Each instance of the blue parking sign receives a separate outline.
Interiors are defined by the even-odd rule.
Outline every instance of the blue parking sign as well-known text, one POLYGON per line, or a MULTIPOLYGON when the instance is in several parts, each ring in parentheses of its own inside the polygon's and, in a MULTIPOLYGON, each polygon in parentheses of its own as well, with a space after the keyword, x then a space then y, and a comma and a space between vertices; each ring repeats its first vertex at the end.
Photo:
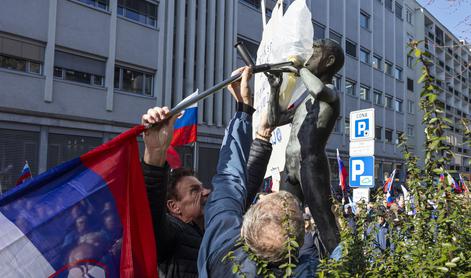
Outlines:
POLYGON ((358 110, 350 112, 350 141, 374 140, 375 136, 375 112, 373 107, 368 109, 358 110))
POLYGON ((374 156, 365 156, 363 157, 351 157, 349 161, 349 181, 350 187, 367 187, 374 188, 374 156))

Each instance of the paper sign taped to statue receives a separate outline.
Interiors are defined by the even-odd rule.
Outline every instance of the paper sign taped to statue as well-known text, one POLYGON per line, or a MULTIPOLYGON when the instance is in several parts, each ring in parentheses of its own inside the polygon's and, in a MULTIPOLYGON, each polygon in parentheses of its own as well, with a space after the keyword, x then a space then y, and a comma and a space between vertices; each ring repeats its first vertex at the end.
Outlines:
MULTIPOLYGON (((289 57, 298 56, 305 60, 309 58, 312 54, 313 34, 313 28, 312 24, 304 24, 307 22, 312 22, 312 17, 305 0, 296 0, 289 7, 283 16, 283 1, 279 0, 273 9, 271 18, 265 27, 257 54, 257 59, 256 64, 284 62, 288 61, 289 57)), ((275 168, 284 169, 285 159, 285 152, 291 129, 289 125, 285 125, 274 130, 271 140, 273 144, 273 149, 271 158, 268 165, 265 177, 271 176, 270 169, 275 168)), ((284 73, 280 93, 279 104, 282 111, 286 110, 300 99, 306 89, 300 78, 290 73, 284 73)), ((254 75, 254 107, 256 111, 253 116, 254 137, 259 123, 260 113, 266 109, 268 102, 270 90, 270 85, 265 75, 261 74, 254 75)))

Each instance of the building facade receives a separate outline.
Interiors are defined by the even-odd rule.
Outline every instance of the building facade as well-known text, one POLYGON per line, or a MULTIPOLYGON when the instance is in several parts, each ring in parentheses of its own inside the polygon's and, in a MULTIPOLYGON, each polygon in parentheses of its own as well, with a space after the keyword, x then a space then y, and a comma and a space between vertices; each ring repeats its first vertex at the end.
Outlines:
MULTIPOLYGON (((34 175, 84 153, 138 123, 142 114, 152 106, 173 106, 196 89, 204 90, 228 77, 234 68, 243 64, 233 46, 238 39, 244 41, 254 57, 262 34, 262 25, 260 0, 225 1, 207 0, 187 1, 157 0, 4 0, 0 12, 0 132, 0 180, 1 192, 12 187, 27 159, 34 175)), ((334 183, 337 175, 335 153, 338 147, 345 162, 348 157, 349 111, 374 107, 376 120, 376 175, 378 184, 394 168, 402 168, 402 153, 396 148, 399 134, 414 132, 416 150, 420 149, 417 86, 408 91, 408 78, 417 79, 416 69, 409 69, 406 45, 410 34, 415 38, 420 38, 416 32, 438 26, 443 32, 442 42, 454 43, 456 38, 425 12, 423 17, 417 15, 417 4, 408 0, 329 0, 306 0, 312 11, 315 38, 330 38, 340 42, 346 53, 346 64, 335 80, 335 84, 342 92, 342 112, 327 147, 334 183), (414 24, 408 21, 408 10, 414 11, 414 24)), ((198 142, 193 146, 179 148, 185 165, 196 168, 202 180, 207 183, 215 172, 218 153, 225 127, 234 112, 234 102, 228 92, 221 92, 199 103, 198 126, 198 142)), ((461 78, 450 78, 454 89, 450 96, 450 113, 469 115, 469 88, 461 78)), ((450 58, 448 52, 439 54, 443 62, 454 70, 464 65, 465 58, 469 59, 469 52, 453 50, 450 58), (455 53, 464 59, 456 62, 455 53)), ((266 12, 268 17, 275 1, 267 0, 266 12)), ((469 83, 469 74, 461 74, 469 83)), ((446 67, 441 75, 447 76, 446 67)))

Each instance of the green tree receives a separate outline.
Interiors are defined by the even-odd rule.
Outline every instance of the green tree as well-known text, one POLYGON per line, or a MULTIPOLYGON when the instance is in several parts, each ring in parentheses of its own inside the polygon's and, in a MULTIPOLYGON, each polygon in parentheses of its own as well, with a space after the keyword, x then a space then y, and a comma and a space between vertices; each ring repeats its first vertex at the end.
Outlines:
MULTIPOLYGON (((407 149, 407 137, 400 138, 407 169, 406 185, 413 197, 416 214, 412 215, 390 213, 386 220, 390 228, 386 236, 390 244, 384 252, 377 248, 374 229, 367 235, 366 231, 374 226, 374 216, 367 214, 364 206, 360 206, 356 218, 356 230, 352 229, 341 223, 342 257, 337 261, 330 259, 321 261, 318 271, 318 277, 471 277, 471 203, 468 193, 456 194, 448 183, 440 181, 440 175, 448 175, 447 166, 454 155, 447 141, 446 133, 452 122, 444 116, 444 103, 439 100, 439 95, 444 92, 436 84, 436 80, 430 73, 431 55, 420 48, 421 42, 412 40, 410 53, 416 57, 416 63, 421 64, 422 74, 418 81, 422 86, 419 105, 423 113, 423 122, 425 135, 423 168, 418 167, 418 158, 407 149)), ((465 144, 470 145, 471 130, 468 122, 463 119, 462 124, 465 131, 465 144)), ((411 202, 407 202, 408 210, 412 211, 411 202)), ((379 199, 374 206, 381 206, 379 199)), ((340 221, 344 221, 340 215, 340 221)))

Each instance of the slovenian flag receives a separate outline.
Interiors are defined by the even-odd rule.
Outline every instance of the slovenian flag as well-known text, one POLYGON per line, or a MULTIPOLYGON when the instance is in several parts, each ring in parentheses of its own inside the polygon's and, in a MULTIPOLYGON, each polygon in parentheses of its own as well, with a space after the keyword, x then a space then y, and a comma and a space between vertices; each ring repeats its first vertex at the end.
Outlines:
MULTIPOLYGON (((174 132, 172 141, 170 146, 180 146, 188 144, 196 141, 197 137, 197 119, 198 111, 197 102, 191 106, 185 109, 182 116, 175 121, 174 128, 174 132)), ((188 99, 193 97, 198 94, 198 90, 186 98, 182 102, 188 99)))
POLYGON ((16 184, 17 185, 21 184, 22 183, 27 180, 32 178, 32 175, 31 170, 27 161, 26 161, 24 166, 22 170, 22 172, 19 178, 17 179, 16 184))
POLYGON ((0 198, 0 277, 157 277, 156 254, 153 227, 140 163, 136 136, 143 131, 144 126, 137 126, 78 158, 66 162, 16 187, 0 198))
MULTIPOLYGON (((183 167, 178 153, 174 147, 179 146, 185 145, 197 141, 197 117, 198 113, 197 102, 187 108, 183 111, 183 115, 177 119, 174 125, 174 131, 172 140, 170 145, 167 151, 167 161, 172 169, 183 167)), ((185 98, 182 102, 193 97, 198 94, 198 89, 194 93, 185 98)))
POLYGON ((348 174, 346 169, 341 159, 339 154, 339 150, 337 148, 337 160, 338 164, 339 180, 339 185, 344 193, 348 191, 349 187, 347 183, 348 178, 348 174))
POLYGON ((387 180, 384 187, 386 188, 386 197, 387 205, 389 206, 394 202, 393 191, 393 183, 396 171, 396 169, 394 169, 390 176, 387 180))

